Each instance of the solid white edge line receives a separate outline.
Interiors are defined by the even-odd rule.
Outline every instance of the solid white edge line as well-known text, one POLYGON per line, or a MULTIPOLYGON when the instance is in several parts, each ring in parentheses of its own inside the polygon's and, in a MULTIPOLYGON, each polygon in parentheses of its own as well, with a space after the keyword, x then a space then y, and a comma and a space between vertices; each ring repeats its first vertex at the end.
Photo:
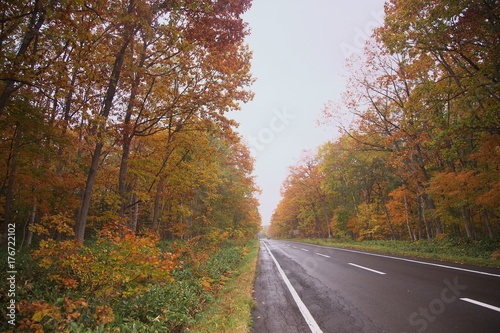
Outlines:
POLYGON ((500 312, 500 308, 489 304, 478 301, 468 298, 460 298, 461 300, 478 305, 483 307, 488 308, 495 311, 500 312))
POLYGON ((359 265, 352 263, 347 263, 350 265, 366 270, 373 272, 378 274, 385 275, 386 273, 372 269, 359 265))
POLYGON ((416 260, 401 258, 378 254, 346 249, 336 247, 324 246, 313 244, 308 244, 308 245, 322 248, 342 251, 355 253, 374 256, 392 259, 421 264, 426 265, 444 268, 456 270, 484 275, 496 277, 500 277, 500 274, 497 274, 479 271, 468 269, 450 266, 440 264, 425 262, 420 261, 416 260))
POLYGON ((328 258, 332 258, 329 256, 324 254, 318 253, 315 254, 328 258))
POLYGON ((314 319, 308 309, 305 305, 292 285, 276 259, 270 250, 265 242, 262 242, 268 251, 276 266, 281 276, 288 288, 300 311, 309 327, 313 333, 323 333, 314 319))

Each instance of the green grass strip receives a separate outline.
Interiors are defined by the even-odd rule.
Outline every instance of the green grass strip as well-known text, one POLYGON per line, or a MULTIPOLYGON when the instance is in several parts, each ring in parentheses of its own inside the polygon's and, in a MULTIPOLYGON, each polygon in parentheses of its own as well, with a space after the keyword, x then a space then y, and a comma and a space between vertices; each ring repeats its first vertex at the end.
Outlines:
POLYGON ((254 301, 252 292, 256 274, 259 245, 258 240, 251 240, 247 245, 248 252, 242 260, 236 272, 220 291, 215 295, 215 300, 206 306, 206 309, 197 315, 196 323, 189 328, 189 332, 212 333, 218 332, 239 333, 245 333, 249 331, 252 323, 252 310, 254 306, 254 301))
POLYGON ((500 261, 497 256, 500 251, 500 240, 484 240, 450 239, 446 238, 441 240, 431 239, 427 240, 411 241, 371 240, 358 242, 332 239, 287 239, 293 241, 329 246, 370 251, 398 255, 421 258, 487 267, 500 267, 500 261))

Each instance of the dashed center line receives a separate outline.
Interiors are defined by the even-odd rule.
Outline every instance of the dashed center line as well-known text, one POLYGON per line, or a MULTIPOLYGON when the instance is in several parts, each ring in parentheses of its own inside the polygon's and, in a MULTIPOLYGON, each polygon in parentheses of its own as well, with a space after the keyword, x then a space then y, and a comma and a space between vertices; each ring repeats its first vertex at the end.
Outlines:
POLYGON ((309 252, 308 251, 310 250, 302 248, 301 249, 301 250, 309 252))
POLYGON ((315 254, 328 258, 332 258, 329 256, 324 254, 318 253, 315 254))
POLYGON ((356 264, 350 263, 347 264, 363 269, 379 274, 384 275, 387 273, 379 271, 373 269, 362 266, 356 264))
POLYGON ((330 250, 341 251, 355 253, 366 255, 379 257, 408 262, 443 268, 456 270, 478 274, 496 277, 500 277, 500 274, 491 273, 487 272, 468 269, 452 266, 445 265, 436 263, 426 262, 410 259, 374 253, 358 251, 350 249, 341 248, 329 246, 324 246, 312 244, 307 245, 330 250))
POLYGON ((478 305, 483 307, 488 308, 495 311, 500 312, 500 308, 489 304, 478 301, 468 298, 460 298, 461 300, 478 305))

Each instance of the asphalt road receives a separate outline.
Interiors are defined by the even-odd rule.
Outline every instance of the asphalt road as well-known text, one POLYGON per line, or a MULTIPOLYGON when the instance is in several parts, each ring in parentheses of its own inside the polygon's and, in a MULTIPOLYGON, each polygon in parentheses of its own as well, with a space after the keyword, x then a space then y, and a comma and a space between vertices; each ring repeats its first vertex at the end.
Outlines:
POLYGON ((500 332, 500 269, 478 267, 344 249, 284 241, 266 240, 261 242, 258 273, 254 288, 257 305, 254 311, 254 333, 333 332, 455 332, 474 333, 500 332))

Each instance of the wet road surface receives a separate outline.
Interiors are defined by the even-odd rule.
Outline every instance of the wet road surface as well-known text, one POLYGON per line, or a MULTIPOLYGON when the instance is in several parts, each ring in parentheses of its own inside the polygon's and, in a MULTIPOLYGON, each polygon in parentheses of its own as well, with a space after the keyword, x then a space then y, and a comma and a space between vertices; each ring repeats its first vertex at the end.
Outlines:
POLYGON ((292 242, 266 240, 261 242, 258 273, 254 288, 257 305, 254 311, 253 333, 326 332, 483 332, 500 332, 500 269, 478 267, 377 254, 361 251, 324 247, 292 242), (320 330, 315 331, 304 317, 279 271, 280 267, 320 330))

